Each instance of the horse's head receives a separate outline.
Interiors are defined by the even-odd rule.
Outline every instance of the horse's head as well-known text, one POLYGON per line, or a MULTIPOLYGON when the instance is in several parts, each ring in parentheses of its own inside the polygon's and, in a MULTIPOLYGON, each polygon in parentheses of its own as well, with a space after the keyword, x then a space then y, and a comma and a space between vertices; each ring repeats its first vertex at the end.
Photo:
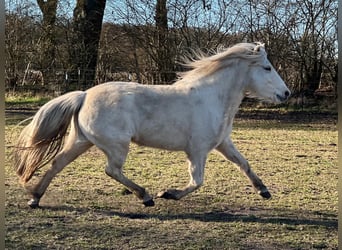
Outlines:
POLYGON ((290 91, 282 79, 267 58, 267 55, 264 48, 264 44, 257 44, 254 48, 253 54, 259 55, 256 60, 249 64, 249 69, 247 91, 254 96, 276 103, 280 103, 287 100, 290 95, 290 91))

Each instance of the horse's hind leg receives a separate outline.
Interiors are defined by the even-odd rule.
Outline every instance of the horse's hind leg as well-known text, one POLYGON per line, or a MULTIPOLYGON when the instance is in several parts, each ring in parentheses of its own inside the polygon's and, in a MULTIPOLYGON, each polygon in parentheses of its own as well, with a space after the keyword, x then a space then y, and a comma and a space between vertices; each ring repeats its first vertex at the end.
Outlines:
POLYGON ((229 160, 233 162, 238 165, 243 173, 248 177, 257 193, 261 195, 262 197, 267 199, 271 198, 271 195, 266 187, 261 180, 253 171, 250 166, 248 162, 239 152, 235 147, 231 140, 228 137, 224 142, 219 145, 216 149, 217 150, 221 153, 229 160))
POLYGON ((200 155, 201 154, 196 154, 196 156, 194 156, 188 155, 189 161, 189 168, 190 180, 187 186, 183 189, 177 190, 179 189, 170 189, 158 193, 157 196, 159 198, 171 199, 178 200, 197 189, 203 184, 204 178, 204 170, 206 158, 206 154, 200 155))
POLYGON ((107 156, 108 160, 108 164, 105 170, 106 174, 122 184, 135 194, 138 198, 142 200, 145 206, 153 206, 154 204, 153 198, 148 194, 144 188, 138 185, 129 179, 123 174, 122 170, 129 148, 129 141, 120 143, 119 144, 116 140, 115 145, 109 145, 105 146, 111 151, 103 149, 103 150, 107 156))
POLYGON ((28 203, 29 206, 36 209, 39 205, 40 198, 42 197, 49 185, 52 180, 63 168, 74 160, 92 146, 93 144, 86 139, 81 132, 77 133, 72 125, 69 135, 65 144, 61 152, 58 153, 54 159, 50 168, 46 172, 37 184, 32 188, 27 188, 29 192, 32 196, 32 199, 28 203))

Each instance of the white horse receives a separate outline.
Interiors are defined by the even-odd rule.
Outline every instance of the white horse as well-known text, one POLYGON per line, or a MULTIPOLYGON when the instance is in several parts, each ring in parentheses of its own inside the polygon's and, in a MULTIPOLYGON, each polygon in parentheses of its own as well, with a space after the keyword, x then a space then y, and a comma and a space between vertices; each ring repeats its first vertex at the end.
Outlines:
POLYGON ((203 184, 204 169, 207 155, 214 148, 229 160, 237 164, 250 181, 257 192, 264 198, 271 198, 270 193, 258 176, 251 169, 248 162, 235 147, 230 137, 234 117, 243 98, 248 91, 255 96, 276 103, 284 101, 289 97, 290 92, 279 75, 268 60, 263 44, 240 43, 213 56, 201 58, 187 63, 192 69, 184 74, 174 85, 153 86, 121 82, 110 82, 95 86, 85 91, 74 91, 54 99, 42 106, 33 119, 22 131, 14 152, 15 168, 23 184, 29 181, 36 169, 44 165, 53 159, 51 167, 33 188, 28 188, 32 198, 28 203, 33 208, 38 207, 40 199, 57 173, 94 144, 106 154, 108 163, 105 169, 106 174, 124 185, 140 199, 145 206, 154 206, 153 198, 146 190, 123 175, 122 168, 129 150, 130 142, 145 146, 186 152, 189 162, 190 182, 182 189, 171 189, 158 193, 156 197, 177 200, 199 188, 203 184), (70 123, 70 134, 62 148, 62 142, 70 123))

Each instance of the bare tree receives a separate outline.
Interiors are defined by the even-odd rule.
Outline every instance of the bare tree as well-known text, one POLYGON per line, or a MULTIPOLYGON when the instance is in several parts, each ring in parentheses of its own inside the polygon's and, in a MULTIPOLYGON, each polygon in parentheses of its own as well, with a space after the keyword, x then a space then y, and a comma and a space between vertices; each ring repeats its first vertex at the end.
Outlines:
POLYGON ((9 1, 5 13, 6 18, 5 21, 5 73, 6 81, 9 85, 14 86, 21 81, 27 66, 30 62, 39 62, 37 55, 41 55, 38 48, 38 44, 40 39, 40 28, 35 23, 38 13, 34 11, 35 7, 32 3, 28 3, 25 1, 14 1, 16 2, 9 1))
POLYGON ((72 45, 74 49, 71 56, 71 68, 74 74, 78 75, 81 86, 78 87, 87 87, 95 84, 95 80, 97 63, 99 42, 102 28, 102 23, 106 1, 107 0, 78 0, 74 12, 72 45))
POLYGON ((177 51, 189 50, 189 48, 207 50, 215 49, 222 46, 226 46, 236 42, 234 35, 239 32, 239 26, 237 22, 240 10, 240 5, 232 0, 225 1, 219 0, 204 0, 200 1, 196 0, 188 0, 184 1, 178 0, 173 0, 169 2, 170 21, 172 26, 178 34, 176 43, 177 51))
POLYGON ((243 11, 244 17, 243 25, 244 24, 249 40, 257 40, 265 42, 268 47, 269 56, 271 60, 283 68, 284 74, 292 85, 295 92, 303 92, 307 95, 311 95, 321 86, 323 73, 329 72, 331 81, 335 75, 336 57, 337 53, 336 48, 337 18, 337 1, 329 0, 310 1, 306 0, 270 1, 265 1, 247 0, 249 6, 243 11))
MULTIPOLYGON (((333 16, 338 14, 333 12, 334 8, 332 8, 336 1, 329 0, 313 1, 301 0, 299 3, 301 7, 300 12, 304 25, 299 47, 300 45, 300 55, 302 59, 303 81, 304 84, 303 89, 307 94, 312 95, 314 91, 318 89, 320 84, 323 71, 326 66, 328 66, 327 60, 328 60, 326 51, 329 44, 328 34, 335 31, 336 20, 332 19, 333 16)), ((335 10, 337 12, 337 5, 335 10)))
POLYGON ((157 0, 156 7, 155 16, 155 20, 157 32, 157 61, 158 71, 160 72, 161 82, 166 83, 170 82, 175 79, 174 66, 173 56, 170 52, 169 32, 168 28, 168 24, 166 0, 157 0))
POLYGON ((40 44, 40 50, 43 56, 41 68, 45 70, 52 68, 55 61, 55 53, 56 41, 55 36, 56 34, 55 29, 56 15, 58 0, 37 0, 38 5, 43 15, 42 28, 43 33, 41 37, 40 44))
POLYGON ((188 51, 200 49, 209 52, 220 47, 226 47, 238 42, 248 41, 248 42, 259 41, 266 43, 268 54, 272 62, 280 71, 284 79, 296 93, 314 94, 317 89, 337 86, 337 2, 333 0, 320 0, 314 1, 304 0, 268 1, 246 0, 241 1, 227 0, 118 0, 110 2, 105 24, 102 23, 106 1, 78 0, 72 16, 69 11, 74 8, 71 0, 58 1, 54 0, 35 0, 29 1, 18 0, 7 2, 5 35, 6 67, 5 71, 8 78, 19 79, 29 64, 34 69, 42 71, 46 83, 50 82, 44 71, 48 69, 56 71, 58 67, 73 71, 68 77, 80 83, 82 88, 94 84, 96 66, 101 72, 101 79, 106 79, 107 72, 121 73, 130 71, 139 82, 152 84, 161 83, 171 83, 175 77, 174 72, 183 68, 176 63, 188 51), (99 39, 102 32, 101 41, 99 49, 99 39), (101 27, 106 27, 103 33, 101 27))
MULTIPOLYGON (((175 53, 174 55, 168 24, 167 0, 150 1, 142 0, 135 1, 131 0, 124 0, 120 3, 110 6, 114 17, 117 23, 122 23, 122 27, 127 37, 129 37, 128 41, 130 45, 131 51, 126 51, 126 54, 130 52, 133 54, 131 64, 132 69, 137 75, 139 80, 148 79, 149 84, 162 84, 169 83, 175 79, 174 64, 175 53)), ((126 46, 117 49, 125 49, 126 46)))
POLYGON ((115 22, 123 25, 126 29, 126 34, 131 37, 132 51, 137 52, 134 56, 137 68, 143 74, 148 71, 151 74, 155 73, 151 82, 156 83, 171 83, 175 78, 175 71, 180 69, 176 63, 182 55, 192 49, 215 49, 223 45, 229 45, 237 41, 237 39, 231 39, 230 33, 235 31, 238 26, 236 22, 236 15, 239 11, 237 7, 231 4, 233 0, 226 1, 216 0, 206 1, 188 0, 184 1, 176 0, 158 0, 154 3, 153 1, 140 0, 136 1, 130 0, 121 0, 109 8, 112 10, 112 17, 115 22))

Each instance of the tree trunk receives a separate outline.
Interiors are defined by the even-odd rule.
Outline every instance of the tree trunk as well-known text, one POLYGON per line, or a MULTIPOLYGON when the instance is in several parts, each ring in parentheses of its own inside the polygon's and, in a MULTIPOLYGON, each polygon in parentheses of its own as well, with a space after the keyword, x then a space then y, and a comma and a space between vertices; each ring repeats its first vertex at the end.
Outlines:
POLYGON ((158 44, 157 49, 157 64, 161 82, 164 83, 168 83, 175 79, 175 75, 173 72, 173 65, 172 59, 169 48, 170 46, 170 42, 168 38, 168 26, 167 13, 166 0, 157 0, 155 16, 155 19, 157 31, 157 40, 158 44))
POLYGON ((48 1, 40 0, 36 0, 43 15, 43 20, 42 25, 43 31, 42 38, 40 43, 41 47, 42 60, 40 66, 42 71, 51 70, 55 61, 56 54, 55 49, 56 45, 55 32, 55 26, 56 18, 57 4, 58 0, 46 0, 48 1))
POLYGON ((311 71, 307 72, 308 73, 307 78, 307 83, 305 91, 307 95, 312 96, 313 96, 314 92, 318 89, 320 84, 322 72, 322 62, 317 60, 315 60, 313 64, 313 69, 312 67, 311 71))
POLYGON ((78 0, 74 12, 73 33, 74 37, 72 45, 73 47, 73 52, 71 56, 71 68, 74 79, 78 79, 78 88, 86 88, 95 85, 96 70, 98 55, 98 49, 102 26, 102 22, 106 3, 106 0, 78 0))

